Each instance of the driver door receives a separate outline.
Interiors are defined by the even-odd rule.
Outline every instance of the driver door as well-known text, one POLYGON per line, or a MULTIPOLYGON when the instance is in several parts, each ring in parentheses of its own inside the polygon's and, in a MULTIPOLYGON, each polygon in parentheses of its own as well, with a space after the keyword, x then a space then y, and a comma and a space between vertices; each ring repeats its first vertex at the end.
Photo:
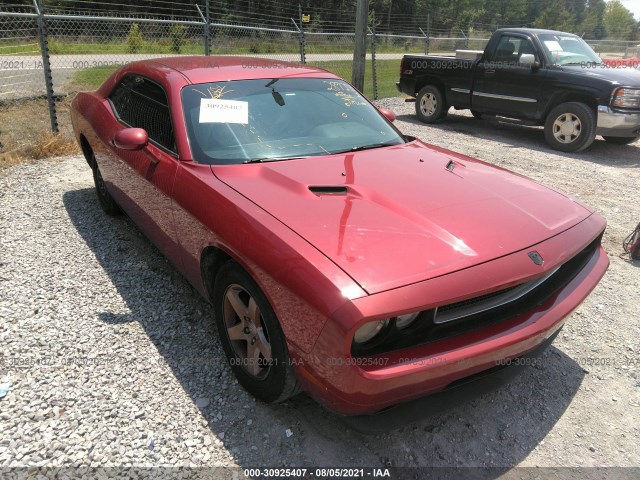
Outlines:
POLYGON ((149 143, 140 150, 128 150, 120 149, 114 145, 113 136, 107 140, 107 147, 110 151, 110 164, 106 169, 115 188, 118 203, 152 242, 176 265, 180 265, 179 245, 172 214, 172 191, 179 163, 176 148, 167 96, 162 86, 148 78, 138 75, 127 75, 114 90, 109 98, 115 116, 110 130, 112 135, 125 128, 142 128, 148 133, 149 143))
POLYGON ((478 111, 517 118, 530 119, 536 119, 543 103, 542 99, 546 74, 543 69, 521 64, 519 60, 522 54, 533 54, 539 66, 541 61, 540 56, 529 38, 523 35, 509 33, 501 36, 494 52, 490 56, 479 63, 476 72, 472 100, 472 108, 478 111))

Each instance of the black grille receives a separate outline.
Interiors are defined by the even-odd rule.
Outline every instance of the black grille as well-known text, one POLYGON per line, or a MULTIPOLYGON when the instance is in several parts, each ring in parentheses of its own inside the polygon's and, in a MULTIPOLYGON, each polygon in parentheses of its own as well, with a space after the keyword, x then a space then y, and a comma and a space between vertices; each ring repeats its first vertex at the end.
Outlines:
POLYGON ((438 312, 442 313, 447 312, 454 311, 463 307, 467 307, 471 306, 475 304, 481 303, 494 298, 499 297, 514 290, 520 286, 516 285, 511 287, 500 290, 499 291, 476 297, 458 302, 440 307, 438 308, 438 312))

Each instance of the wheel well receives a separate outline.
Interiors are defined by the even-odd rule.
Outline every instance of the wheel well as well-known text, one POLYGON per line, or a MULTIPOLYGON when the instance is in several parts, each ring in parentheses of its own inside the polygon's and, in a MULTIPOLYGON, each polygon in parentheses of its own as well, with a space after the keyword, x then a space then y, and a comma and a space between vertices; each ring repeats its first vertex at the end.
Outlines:
POLYGON ((221 266, 232 259, 232 257, 222 250, 216 247, 210 246, 204 249, 201 256, 201 260, 200 264, 202 280, 209 298, 211 301, 216 277, 221 266))
POLYGON ((584 95, 574 94, 568 94, 561 96, 554 99, 549 104, 545 112, 544 116, 545 120, 551 110, 563 103, 571 102, 575 102, 582 103, 588 106, 597 114, 597 110, 598 104, 595 98, 584 95))
POLYGON ((93 157, 93 152, 91 147, 88 141, 85 136, 81 134, 80 137, 80 145, 84 156, 87 162, 92 169, 95 167, 93 157))
POLYGON ((439 89, 445 100, 446 102, 446 90, 443 84, 432 81, 429 80, 431 79, 427 79, 417 84, 416 89, 415 96, 417 97, 421 89, 427 86, 433 86, 439 89))

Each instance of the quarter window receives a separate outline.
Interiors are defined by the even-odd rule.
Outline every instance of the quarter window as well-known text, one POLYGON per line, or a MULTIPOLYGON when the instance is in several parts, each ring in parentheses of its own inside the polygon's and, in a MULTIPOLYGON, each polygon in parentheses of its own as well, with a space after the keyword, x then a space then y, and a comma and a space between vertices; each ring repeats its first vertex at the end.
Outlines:
POLYGON ((176 152, 175 139, 173 132, 169 107, 166 94, 158 84, 144 77, 137 75, 129 75, 117 86, 109 97, 116 113, 120 120, 129 126, 146 130, 150 139, 159 145, 173 152, 176 152))

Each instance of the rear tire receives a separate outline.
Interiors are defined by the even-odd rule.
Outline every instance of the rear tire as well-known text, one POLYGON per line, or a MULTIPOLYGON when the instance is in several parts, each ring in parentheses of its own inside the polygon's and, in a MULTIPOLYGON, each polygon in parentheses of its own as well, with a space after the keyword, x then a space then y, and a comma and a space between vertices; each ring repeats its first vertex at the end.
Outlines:
POLYGON ((546 141, 553 149, 565 152, 579 152, 589 147, 593 142, 595 138, 596 126, 596 119, 595 112, 585 104, 577 102, 566 102, 553 109, 547 116, 544 127, 544 133, 546 141))
POLYGON ((266 297, 254 280, 236 263, 229 261, 221 267, 216 277, 213 296, 216 324, 221 342, 230 366, 238 381, 253 396, 267 403, 283 402, 301 391, 292 369, 285 338, 275 314, 266 297))
POLYGON ((429 85, 422 88, 417 95, 415 105, 417 118, 421 121, 428 124, 440 122, 446 117, 449 107, 446 103, 444 96, 439 88, 433 85, 429 85))
POLYGON ((604 140, 610 143, 620 145, 624 145, 632 143, 640 138, 636 136, 632 137, 621 137, 603 136, 604 140))

